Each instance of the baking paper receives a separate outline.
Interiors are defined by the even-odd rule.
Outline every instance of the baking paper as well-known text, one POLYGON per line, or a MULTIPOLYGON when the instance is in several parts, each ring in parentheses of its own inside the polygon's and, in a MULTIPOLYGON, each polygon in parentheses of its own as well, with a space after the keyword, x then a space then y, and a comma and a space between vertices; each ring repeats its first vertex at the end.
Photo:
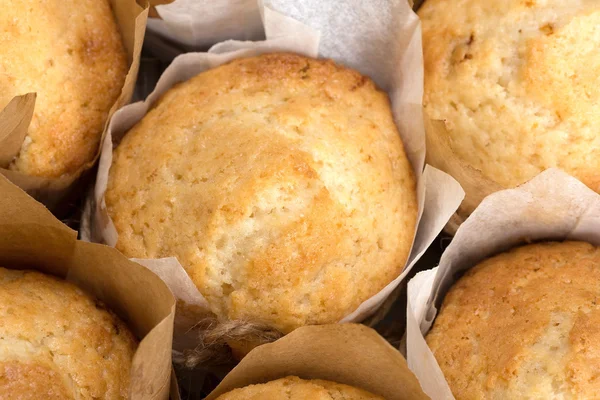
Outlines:
POLYGON ((261 346, 251 351, 224 379, 220 384, 205 400, 212 400, 236 388, 262 383, 292 375, 305 379, 322 379, 357 387, 381 396, 388 400, 425 400, 429 398, 422 392, 415 377, 410 371, 402 355, 373 330, 362 325, 350 324, 301 327, 275 342, 261 346))
MULTIPOLYGON (((319 56, 328 57, 368 74, 390 94, 395 119, 399 127, 405 148, 418 180, 419 221, 412 252, 402 274, 379 293, 362 304, 341 322, 360 321, 373 313, 400 282, 438 234, 459 205, 464 195, 459 185, 448 175, 431 167, 424 168, 425 143, 421 106, 423 76, 419 21, 405 0, 378 2, 366 4, 357 0, 338 1, 337 7, 323 5, 320 1, 306 0, 292 4, 275 4, 279 11, 265 6, 262 10, 267 40, 258 42, 226 41, 213 46, 208 53, 189 53, 178 56, 161 77, 154 92, 143 102, 130 105, 118 111, 112 119, 103 147, 95 190, 88 203, 83 220, 82 235, 85 239, 116 246, 117 234, 107 213, 104 197, 111 163, 113 147, 132 126, 141 119, 160 96, 176 83, 187 80, 201 72, 237 58, 279 51, 290 51, 314 57, 319 56), (368 40, 357 40, 348 29, 352 25, 352 31, 360 35, 370 35, 368 40), (302 23, 286 14, 307 20, 302 23), (317 26, 321 31, 314 30, 309 24, 317 26)), ((178 279, 167 282, 174 293, 188 299, 194 294, 194 305, 208 304, 199 292, 192 294, 194 285, 175 258, 143 263, 160 275, 177 275, 178 279)), ((178 331, 176 337, 186 332, 178 331)))
POLYGON ((221 0, 217 2, 209 0, 178 0, 173 2, 163 1, 154 1, 157 18, 149 18, 148 23, 149 30, 189 49, 201 50, 221 41, 229 39, 242 40, 262 40, 265 36, 257 0, 221 0))
MULTIPOLYGON (((129 68, 120 96, 112 107, 109 113, 109 120, 115 111, 129 102, 132 96, 138 72, 141 52, 145 32, 148 9, 140 7, 135 0, 110 0, 111 6, 118 24, 128 58, 129 68)), ((25 175, 21 172, 0 168, 0 173, 50 208, 56 211, 61 205, 61 201, 77 188, 74 185, 83 173, 95 165, 99 152, 99 148, 96 156, 73 174, 64 175, 58 178, 48 178, 25 175)), ((0 165, 7 165, 18 153, 21 148, 35 105, 35 93, 31 94, 22 93, 25 96, 17 96, 8 104, 0 115, 0 165), (19 129, 14 129, 14 120, 26 120, 26 125, 20 122, 19 129)))
POLYGON ((131 373, 130 399, 135 400, 167 400, 169 395, 171 372, 171 347, 175 309, 175 300, 168 288, 159 278, 144 267, 129 260, 114 249, 103 245, 77 241, 77 234, 52 216, 48 210, 0 175, 0 262, 1 267, 32 269, 66 278, 106 304, 123 319, 141 341, 134 355, 131 373))
POLYGON ((18 155, 27 134, 27 130, 32 118, 36 97, 36 93, 30 93, 20 96, 14 97, 4 109, 0 113, 0 165, 7 165, 18 155))
POLYGON ((425 112, 425 117, 427 156, 427 162, 437 166, 442 170, 448 173, 460 183, 466 194, 464 200, 457 211, 452 217, 445 230, 449 235, 454 235, 457 229, 479 204, 487 196, 495 192, 509 188, 502 185, 488 178, 480 171, 459 157, 455 153, 444 121, 430 119, 425 112))
POLYGON ((407 358, 409 366, 418 378, 425 392, 431 397, 437 399, 454 399, 440 369, 425 341, 424 336, 430 329, 444 296, 459 273, 474 266, 484 259, 518 245, 539 240, 583 240, 600 246, 600 196, 576 179, 557 169, 549 169, 519 188, 500 191, 488 196, 460 227, 451 243, 443 254, 438 268, 419 273, 408 284, 407 327, 407 358))

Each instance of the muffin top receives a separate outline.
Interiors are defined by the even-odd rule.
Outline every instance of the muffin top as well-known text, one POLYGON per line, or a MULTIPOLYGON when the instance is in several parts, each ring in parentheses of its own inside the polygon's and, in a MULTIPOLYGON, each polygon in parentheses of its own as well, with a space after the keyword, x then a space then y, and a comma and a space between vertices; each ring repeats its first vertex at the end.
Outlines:
POLYGON ((51 178, 74 172, 92 159, 97 149, 106 119, 110 109, 119 96, 127 71, 126 53, 108 0, 12 0, 3 3, 0 15, 0 110, 6 106, 13 97, 36 91, 37 95, 33 117, 20 152, 10 165, 0 165, 30 175, 51 178))
POLYGON ((76 286, 54 277, 31 271, 20 271, 0 268, 0 363, 0 399, 90 399, 128 399, 131 363, 137 344, 133 336, 123 322, 76 286))
POLYGON ((217 400, 257 400, 262 399, 285 400, 383 400, 383 398, 360 389, 345 385, 322 380, 303 380, 297 377, 292 376, 268 382, 264 384, 252 385, 246 387, 233 390, 218 397, 217 400))
POLYGON ((520 398, 543 399, 571 399, 596 398, 600 390, 600 376, 597 371, 600 360, 600 334, 598 328, 600 321, 600 252, 598 248, 582 242, 536 244, 517 248, 488 259, 468 271, 448 292, 432 329, 427 336, 427 342, 438 362, 456 399, 509 399, 520 398))
POLYGON ((422 22, 425 66, 425 84, 424 105, 429 118, 445 121, 449 142, 455 155, 479 171, 487 178, 505 187, 514 187, 532 178, 547 168, 558 167, 578 178, 595 191, 600 191, 600 134, 600 114, 596 109, 600 101, 600 2, 593 0, 570 2, 555 0, 427 0, 419 11, 422 22))
POLYGON ((370 79, 327 60, 318 60, 292 54, 273 54, 237 60, 205 72, 169 90, 137 125, 128 132, 114 153, 105 200, 118 234, 117 248, 129 257, 152 258, 176 256, 208 301, 213 312, 221 319, 246 319, 269 324, 285 333, 303 325, 337 322, 393 280, 405 266, 413 240, 417 214, 415 179, 393 120, 387 95, 376 88, 370 79))

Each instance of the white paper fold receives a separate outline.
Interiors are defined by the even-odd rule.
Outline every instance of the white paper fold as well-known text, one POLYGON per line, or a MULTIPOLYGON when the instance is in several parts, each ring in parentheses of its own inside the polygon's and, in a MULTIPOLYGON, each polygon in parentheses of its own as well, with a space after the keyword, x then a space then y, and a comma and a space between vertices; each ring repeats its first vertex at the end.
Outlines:
MULTIPOLYGON (((153 93, 143 102, 133 104, 120 110, 110 122, 109 131, 103 148, 94 195, 90 202, 84 221, 83 238, 115 246, 117 239, 117 233, 107 213, 104 201, 108 173, 112 160, 112 148, 131 127, 144 116, 153 103, 166 91, 178 82, 184 81, 201 72, 237 58, 278 51, 290 51, 314 57, 323 56, 354 67, 360 71, 368 74, 390 93, 393 111, 408 155, 418 180, 419 220, 415 241, 409 260, 401 275, 379 293, 364 303, 343 321, 360 321, 375 311, 396 287, 438 234, 462 201, 464 193, 456 181, 446 174, 431 167, 424 168, 425 142, 421 105, 423 68, 420 41, 420 27, 415 15, 404 0, 385 2, 385 7, 378 8, 357 0, 339 1, 344 7, 319 8, 321 2, 304 0, 295 3, 278 5, 278 11, 265 7, 262 11, 268 40, 256 42, 225 41, 214 46, 206 53, 189 53, 178 56, 161 77, 153 93), (340 32, 350 29, 370 34, 369 40, 351 41, 353 36, 340 32), (328 19, 337 22, 338 30, 326 25, 328 19), (324 30, 320 33, 309 27, 308 23, 315 24, 324 30), (305 23, 290 19, 290 15, 304 19, 305 23)), ((192 282, 175 258, 141 263, 163 276, 176 296, 198 305, 207 303, 199 292, 191 290, 192 282), (165 276, 176 272, 177 279, 165 276)))
POLYGON ((148 23, 148 29, 174 42, 197 49, 205 48, 213 44, 227 39, 248 40, 257 40, 265 37, 257 0, 221 0, 217 1, 205 0, 177 0, 169 4, 156 6, 156 10, 161 19, 149 18, 148 23))
POLYGON ((557 169, 552 169, 544 172, 529 182, 515 189, 500 191, 487 197, 461 226, 442 257, 438 268, 419 273, 408 284, 407 327, 407 360, 410 368, 419 379, 424 392, 433 399, 454 399, 432 352, 426 345, 424 337, 431 327, 438 308, 458 273, 474 266, 484 259, 515 246, 532 241, 547 240, 583 240, 600 246, 600 196, 576 179, 557 169))

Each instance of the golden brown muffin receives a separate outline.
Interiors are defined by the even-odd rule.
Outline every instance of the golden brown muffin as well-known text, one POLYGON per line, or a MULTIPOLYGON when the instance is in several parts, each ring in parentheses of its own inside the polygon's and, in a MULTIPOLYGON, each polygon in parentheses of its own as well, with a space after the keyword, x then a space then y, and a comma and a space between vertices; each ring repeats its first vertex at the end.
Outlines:
POLYGON ((434 354, 456 399, 597 399, 600 392, 600 284, 600 249, 582 241, 539 244, 524 246, 488 259, 471 269, 448 292, 432 329, 427 336, 427 342, 434 354))
POLYGON ((0 267, 0 399, 103 399, 127 399, 130 379, 130 371, 133 355, 137 345, 133 336, 122 321, 74 285, 50 276, 31 271, 18 271, 0 267))
POLYGON ((107 0, 11 0, 3 3, 0 15, 0 111, 15 96, 37 91, 37 97, 32 121, 19 155, 8 165, 0 165, 29 175, 47 177, 55 177, 74 172, 92 159, 97 149, 103 128, 109 111, 119 95, 127 72, 127 60, 117 25, 107 0))
POLYGON ((117 246, 128 257, 153 258, 176 256, 220 319, 246 319, 269 324, 285 333, 304 325, 338 322, 395 278, 404 267, 413 241, 417 212, 415 181, 390 110, 389 99, 370 79, 327 60, 317 60, 291 54, 272 54, 238 60, 203 73, 171 89, 127 135, 115 151, 106 194, 106 204, 119 236, 117 246))
POLYGON ((486 194, 504 188, 514 187, 527 181, 548 168, 557 167, 580 179, 593 190, 600 192, 600 114, 597 110, 600 99, 600 2, 593 0, 572 2, 557 0, 427 0, 418 12, 422 22, 425 68, 424 106, 429 118, 444 121, 445 129, 428 130, 428 162, 453 174, 466 189, 467 216, 486 194), (463 163, 463 174, 448 165, 453 163, 463 163), (439 148, 432 142, 447 143, 439 148))
POLYGON ((350 386, 322 380, 303 380, 297 377, 291 376, 263 384, 251 385, 243 388, 239 388, 219 396, 216 400, 260 400, 264 399, 283 400, 383 400, 383 398, 350 386))

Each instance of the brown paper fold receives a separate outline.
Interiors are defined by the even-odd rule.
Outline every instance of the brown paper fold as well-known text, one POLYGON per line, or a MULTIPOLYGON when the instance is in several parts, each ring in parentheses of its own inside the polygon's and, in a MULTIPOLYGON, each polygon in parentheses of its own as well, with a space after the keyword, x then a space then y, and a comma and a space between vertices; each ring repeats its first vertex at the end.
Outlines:
POLYGON ((401 354, 373 330, 362 325, 354 324, 332 324, 334 325, 308 326, 298 329, 275 342, 258 347, 249 353, 224 379, 220 384, 205 400, 212 400, 234 389, 254 384, 262 383, 292 375, 305 379, 322 379, 358 387, 383 397, 387 400, 417 400, 428 399, 401 354))
MULTIPOLYGON (((102 141, 106 133, 108 122, 115 111, 122 107, 130 101, 134 90, 138 72, 148 13, 148 8, 140 7, 135 0, 110 0, 128 57, 129 68, 121 94, 109 112, 102 136, 102 141)), ((51 178, 31 176, 4 168, 0 168, 0 173, 34 197, 45 204, 51 209, 56 209, 61 200, 68 195, 75 182, 88 170, 94 166, 98 158, 101 145, 99 147, 94 158, 72 174, 64 175, 58 178, 51 178)), ((32 98, 28 95, 15 97, 0 114, 0 165, 6 167, 18 153, 25 138, 27 128, 31 119, 30 115, 33 111, 32 98), (11 129, 15 119, 22 119, 19 129, 11 129)))
POLYGON ((52 216, 51 212, 0 175, 0 265, 4 267, 34 269, 68 279, 105 303, 124 320, 141 341, 133 359, 131 381, 131 399, 167 399, 169 395, 171 371, 171 349, 175 303, 173 296, 165 284, 148 269, 127 259, 114 249, 107 246, 78 241, 77 234, 52 216))
POLYGON ((169 4, 175 1, 176 0, 148 0, 148 4, 151 6, 155 6, 160 5, 169 4))
POLYGON ((181 400, 181 398, 179 386, 175 372, 173 368, 172 370, 170 382, 170 400, 181 400))
POLYGON ((444 229, 449 234, 454 235, 457 229, 474 210, 484 198, 493 193, 507 188, 504 187, 484 176, 481 171, 469 165, 461 160, 455 153, 450 142, 446 126, 444 121, 430 119, 424 111, 424 117, 426 136, 426 145, 427 151, 426 158, 426 162, 431 165, 442 170, 459 182, 465 192, 465 198, 444 229))
MULTIPOLYGON (((161 19, 161 18, 156 9, 156 6, 165 4, 169 4, 173 2, 175 0, 146 0, 149 5, 149 13, 148 17, 151 18, 161 19)), ((138 0, 138 3, 140 3, 145 0, 138 0)))

